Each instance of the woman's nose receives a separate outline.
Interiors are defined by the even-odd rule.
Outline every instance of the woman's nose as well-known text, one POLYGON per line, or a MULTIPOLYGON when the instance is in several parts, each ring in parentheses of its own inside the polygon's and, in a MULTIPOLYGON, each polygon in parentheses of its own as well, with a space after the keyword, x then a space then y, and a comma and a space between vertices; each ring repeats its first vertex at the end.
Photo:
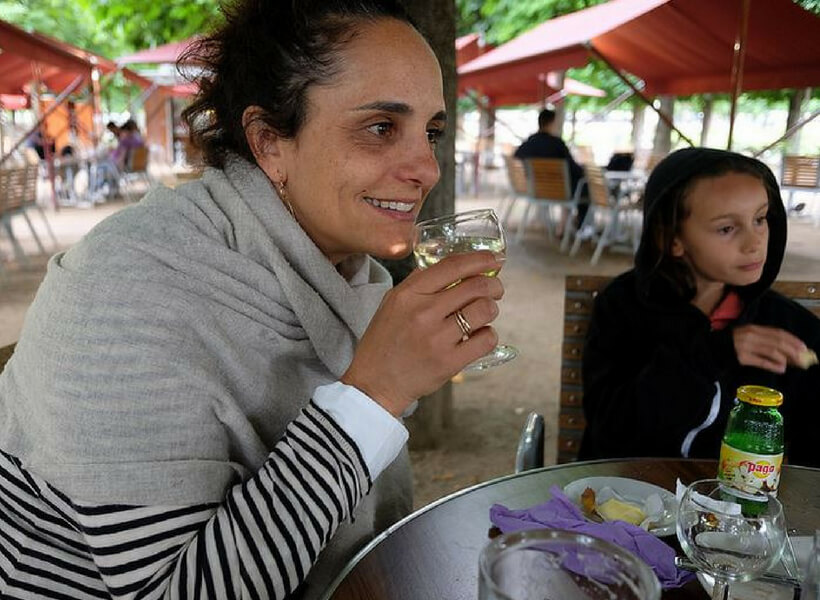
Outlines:
POLYGON ((431 188, 438 182, 440 175, 440 170, 438 161, 435 155, 434 149, 429 142, 425 134, 423 140, 414 140, 412 144, 407 148, 403 157, 403 163, 401 167, 401 174, 402 178, 409 180, 425 189, 431 188))

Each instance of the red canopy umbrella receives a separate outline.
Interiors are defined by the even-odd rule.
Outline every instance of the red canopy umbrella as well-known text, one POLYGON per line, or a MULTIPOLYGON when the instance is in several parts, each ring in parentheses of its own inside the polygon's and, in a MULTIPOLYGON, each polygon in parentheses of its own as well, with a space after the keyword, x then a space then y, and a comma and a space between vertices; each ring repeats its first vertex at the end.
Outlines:
MULTIPOLYGON (((534 103, 545 100, 558 94, 568 94, 601 97, 607 95, 603 90, 575 80, 571 78, 565 78, 563 88, 557 83, 557 77, 551 73, 539 73, 537 76, 510 81, 500 81, 495 78, 487 78, 479 84, 471 86, 464 83, 464 78, 459 76, 458 90, 461 95, 473 90, 488 98, 491 104, 497 106, 516 104, 534 103)), ((494 46, 482 44, 478 32, 456 38, 456 63, 460 74, 462 65, 492 50, 494 46)))
POLYGON ((23 95, 9 94, 0 94, 0 108, 8 110, 22 110, 28 108, 29 104, 29 100, 27 96, 23 95))
POLYGON ((132 64, 143 64, 150 63, 163 64, 176 63, 188 47, 198 40, 198 35, 185 40, 169 43, 152 48, 147 49, 128 55, 117 58, 117 63, 121 65, 132 64))
POLYGON ((52 89, 61 90, 79 76, 90 77, 92 65, 87 59, 55 44, 48 40, 27 32, 5 21, 0 20, 0 83, 0 93, 15 94, 23 94, 27 85, 36 77, 31 68, 38 69, 39 79, 52 89))
MULTIPOLYGON (((716 3, 697 0, 611 0, 605 3, 550 20, 462 66, 459 70, 462 86, 477 87, 491 79, 496 86, 513 85, 521 79, 534 78, 540 73, 582 66, 588 61, 590 49, 601 55, 610 63, 643 79, 649 94, 683 94, 732 91, 732 67, 744 0, 722 0, 716 3)), ((747 90, 817 86, 820 81, 820 18, 789 0, 750 0, 742 87, 747 90)))

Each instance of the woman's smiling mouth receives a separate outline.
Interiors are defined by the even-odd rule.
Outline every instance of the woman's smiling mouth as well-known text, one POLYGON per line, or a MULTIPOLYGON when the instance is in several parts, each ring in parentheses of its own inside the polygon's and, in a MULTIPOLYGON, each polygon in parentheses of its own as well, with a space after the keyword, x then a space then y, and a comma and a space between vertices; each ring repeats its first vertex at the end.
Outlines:
POLYGON ((390 200, 381 200, 371 197, 364 196, 363 198, 365 202, 377 208, 391 210, 403 213, 409 213, 414 207, 416 203, 412 203, 390 200))

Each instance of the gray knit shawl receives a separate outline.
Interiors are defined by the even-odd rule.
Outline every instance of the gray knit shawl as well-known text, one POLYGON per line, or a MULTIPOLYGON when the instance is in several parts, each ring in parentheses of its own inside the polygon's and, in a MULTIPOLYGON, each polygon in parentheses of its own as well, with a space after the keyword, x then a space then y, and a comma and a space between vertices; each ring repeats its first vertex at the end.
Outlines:
MULTIPOLYGON (((338 380, 350 363, 356 345, 390 284, 390 275, 368 256, 351 257, 336 269, 286 211, 263 172, 243 159, 231 156, 224 170, 208 169, 202 179, 174 189, 157 188, 138 203, 101 222, 74 248, 51 259, 46 277, 28 313, 15 355, 0 379, 0 447, 21 458, 26 466, 72 497, 100 503, 185 504, 223 501, 227 487, 253 475, 317 386, 338 380)), ((319 589, 362 542, 408 512, 412 503, 406 450, 381 477, 355 514, 355 523, 343 525, 311 575, 319 589)))

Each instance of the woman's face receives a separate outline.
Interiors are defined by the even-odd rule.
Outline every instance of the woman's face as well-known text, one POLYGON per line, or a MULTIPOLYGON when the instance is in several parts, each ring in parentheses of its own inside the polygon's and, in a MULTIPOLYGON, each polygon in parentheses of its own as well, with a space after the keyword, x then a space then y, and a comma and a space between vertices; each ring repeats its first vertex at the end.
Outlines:
POLYGON ((446 126, 441 74, 437 59, 421 36, 407 24, 391 19, 384 19, 361 27, 357 36, 343 48, 340 58, 341 71, 329 82, 309 88, 305 123, 294 140, 277 140, 278 157, 260 160, 260 165, 272 180, 277 169, 286 176, 286 195, 300 224, 325 255, 335 264, 352 254, 365 253, 384 258, 404 257, 411 249, 413 224, 425 198, 439 178, 439 168, 434 153, 435 142, 446 126))

